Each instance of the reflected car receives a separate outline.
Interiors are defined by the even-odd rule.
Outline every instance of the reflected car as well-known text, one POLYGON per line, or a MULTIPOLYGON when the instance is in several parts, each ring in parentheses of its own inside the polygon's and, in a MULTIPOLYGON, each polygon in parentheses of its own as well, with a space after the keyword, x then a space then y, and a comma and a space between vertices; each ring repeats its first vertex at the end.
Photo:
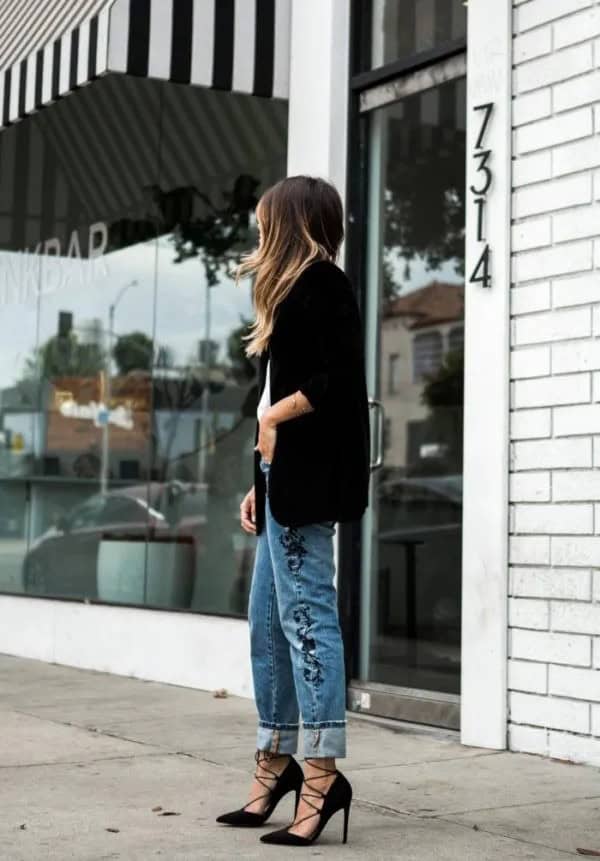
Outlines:
POLYGON ((153 483, 114 489, 105 494, 94 494, 58 518, 56 524, 48 529, 32 543, 23 561, 23 591, 29 594, 92 599, 98 598, 97 575, 97 559, 101 540, 109 536, 114 540, 147 540, 153 536, 166 538, 191 537, 198 552, 206 522, 205 511, 205 486, 174 481, 165 483, 153 483))

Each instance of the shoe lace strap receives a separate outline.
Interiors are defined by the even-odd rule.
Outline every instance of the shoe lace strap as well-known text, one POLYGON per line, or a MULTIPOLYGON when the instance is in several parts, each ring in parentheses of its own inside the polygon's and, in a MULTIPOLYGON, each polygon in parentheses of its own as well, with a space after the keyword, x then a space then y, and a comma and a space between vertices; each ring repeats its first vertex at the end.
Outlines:
MULTIPOLYGON (((311 798, 324 800, 327 793, 322 791, 315 786, 311 786, 311 781, 319 780, 328 775, 335 775, 338 773, 337 769, 329 769, 317 763, 313 759, 310 763, 312 767, 324 773, 318 774, 308 777, 304 776, 304 782, 313 792, 303 792, 299 795, 313 811, 300 819, 295 821, 292 827, 296 826, 303 822, 320 814, 322 808, 309 800, 311 798)), ((307 758, 305 761, 310 762, 307 758)))
POLYGON ((257 767, 253 777, 261 784, 266 791, 244 806, 247 807, 264 798, 269 797, 273 789, 269 782, 272 780, 279 781, 281 774, 270 768, 264 764, 281 755, 277 754, 272 754, 268 751, 257 750, 255 753, 255 760, 257 767), (266 775, 258 773, 261 770, 268 773, 266 775))

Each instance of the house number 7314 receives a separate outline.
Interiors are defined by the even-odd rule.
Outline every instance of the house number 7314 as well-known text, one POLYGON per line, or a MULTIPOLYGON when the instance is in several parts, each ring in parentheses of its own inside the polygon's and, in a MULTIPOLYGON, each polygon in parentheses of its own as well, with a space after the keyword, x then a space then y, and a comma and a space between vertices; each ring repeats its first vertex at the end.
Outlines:
POLYGON ((485 243, 482 251, 469 279, 470 283, 479 283, 485 288, 491 287, 490 262, 490 248, 485 239, 484 218, 487 192, 491 186, 493 175, 489 165, 492 153, 492 149, 485 149, 483 142, 494 105, 492 102, 474 106, 473 110, 482 112, 482 119, 473 154, 477 164, 476 172, 480 177, 479 182, 471 185, 469 189, 474 197, 473 201, 477 209, 477 241, 485 243))

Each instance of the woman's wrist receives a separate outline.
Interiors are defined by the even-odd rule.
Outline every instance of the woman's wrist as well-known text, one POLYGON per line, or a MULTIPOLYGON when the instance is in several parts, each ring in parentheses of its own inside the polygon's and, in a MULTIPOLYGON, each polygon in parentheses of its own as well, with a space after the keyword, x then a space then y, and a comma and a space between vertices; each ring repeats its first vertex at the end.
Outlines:
POLYGON ((261 415, 260 423, 265 427, 275 428, 277 426, 278 422, 276 415, 275 416, 271 407, 270 407, 261 415))
POLYGON ((300 390, 290 395, 285 397, 268 407, 262 415, 260 423, 263 427, 274 429, 281 423, 297 417, 313 410, 312 406, 300 390))

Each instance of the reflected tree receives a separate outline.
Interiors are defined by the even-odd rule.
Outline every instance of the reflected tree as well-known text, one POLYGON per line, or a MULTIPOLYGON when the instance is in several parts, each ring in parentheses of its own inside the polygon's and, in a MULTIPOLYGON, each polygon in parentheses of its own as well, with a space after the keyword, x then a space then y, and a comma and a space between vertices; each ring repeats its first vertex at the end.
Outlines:
POLYGON ((170 232, 175 252, 174 263, 179 264, 191 259, 199 259, 204 267, 208 285, 213 287, 218 283, 219 273, 222 267, 230 278, 255 230, 251 225, 251 216, 258 202, 257 191, 261 181, 250 175, 242 174, 235 179, 232 190, 221 193, 226 205, 219 206, 206 194, 194 186, 177 188, 164 193, 157 185, 146 188, 154 207, 160 214, 160 234, 170 232), (197 210, 202 211, 202 215, 197 214, 197 210))
POLYGON ((26 359, 23 375, 23 380, 31 380, 40 376, 44 379, 50 380, 55 378, 72 376, 85 377, 94 377, 104 368, 106 355, 101 347, 96 344, 80 343, 75 332, 71 331, 65 336, 53 336, 33 351, 32 355, 26 359))
POLYGON ((190 259, 198 259, 203 264, 209 286, 218 284, 219 271, 223 268, 230 278, 242 254, 257 238, 256 228, 252 224, 251 216, 258 201, 257 191, 260 185, 260 180, 248 174, 240 174, 235 180, 231 189, 221 192, 220 196, 225 205, 219 205, 207 194, 195 186, 182 186, 164 191, 158 184, 144 186, 142 206, 144 211, 137 217, 123 218, 111 223, 109 230, 108 251, 117 250, 162 236, 168 236, 175 249, 174 263, 182 263, 190 259))
POLYGON ((438 370, 434 374, 425 375, 425 382, 421 395, 421 402, 429 407, 430 413, 426 423, 433 430, 436 441, 444 442, 448 447, 446 458, 446 467, 452 472, 460 472, 462 467, 464 380, 464 349, 452 349, 446 353, 438 370))
POLYGON ((246 344, 242 337, 247 333, 251 320, 240 316, 241 324, 229 334, 227 342, 227 352, 231 366, 233 377, 239 385, 245 387, 250 380, 255 380, 254 385, 247 389, 241 408, 241 421, 245 418, 255 418, 258 401, 258 383, 256 371, 256 361, 249 358, 246 354, 245 348, 246 344))
POLYGON ((461 348, 447 351, 439 368, 436 373, 425 375, 425 384, 421 396, 422 402, 433 410, 439 407, 446 407, 462 405, 464 401, 464 352, 461 348))
MULTIPOLYGON (((411 265, 417 258, 423 261, 427 270, 436 271, 451 261, 457 274, 464 275, 465 184, 464 179, 465 137, 464 130, 453 128, 454 120, 450 118, 446 125, 424 126, 419 115, 420 101, 407 99, 405 103, 406 117, 389 121, 390 155, 386 167, 386 187, 384 195, 384 245, 386 252, 384 271, 384 288, 389 299, 400 294, 402 287, 394 274, 394 263, 404 261, 403 281, 411 278, 411 265)), ((453 91, 445 94, 448 103, 453 97, 453 91)), ((442 111, 446 105, 440 91, 442 111)))
POLYGON ((112 352, 120 374, 124 375, 132 371, 151 371, 153 363, 153 356, 154 348, 152 339, 145 332, 136 331, 119 336, 112 352))
POLYGON ((246 344, 242 337, 247 334, 252 321, 240 315, 241 325, 230 332, 227 341, 227 354, 235 377, 245 381, 251 379, 255 376, 255 367, 253 363, 246 354, 245 348, 246 344))

